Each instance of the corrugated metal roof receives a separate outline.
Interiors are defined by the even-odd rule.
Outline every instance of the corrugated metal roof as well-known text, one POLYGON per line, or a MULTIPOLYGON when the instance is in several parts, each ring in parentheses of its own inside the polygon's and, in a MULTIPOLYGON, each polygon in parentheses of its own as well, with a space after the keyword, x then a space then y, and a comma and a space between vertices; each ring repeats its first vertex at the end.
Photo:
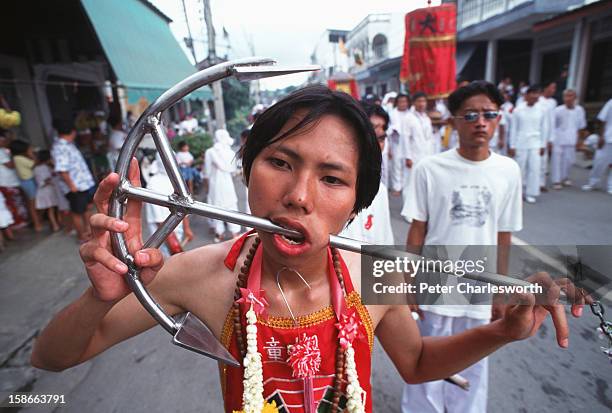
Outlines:
MULTIPOLYGON (((119 82, 126 86, 129 103, 136 103, 142 96, 151 102, 169 88, 196 71, 187 58, 171 32, 167 21, 140 0, 80 0, 91 22, 109 62, 119 82)), ((212 92, 206 87, 191 94, 190 97, 205 99, 212 99, 212 92)))

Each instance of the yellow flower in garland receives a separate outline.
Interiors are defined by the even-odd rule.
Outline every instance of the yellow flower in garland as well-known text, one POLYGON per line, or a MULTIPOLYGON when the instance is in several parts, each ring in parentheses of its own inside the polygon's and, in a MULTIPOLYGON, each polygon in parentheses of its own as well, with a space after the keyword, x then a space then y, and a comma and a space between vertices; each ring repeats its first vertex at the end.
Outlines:
MULTIPOLYGON (((270 402, 272 403, 266 402, 261 412, 262 413, 277 413, 279 412, 275 401, 270 402)), ((245 411, 242 410, 238 411, 233 411, 233 413, 245 413, 243 412, 245 411)))

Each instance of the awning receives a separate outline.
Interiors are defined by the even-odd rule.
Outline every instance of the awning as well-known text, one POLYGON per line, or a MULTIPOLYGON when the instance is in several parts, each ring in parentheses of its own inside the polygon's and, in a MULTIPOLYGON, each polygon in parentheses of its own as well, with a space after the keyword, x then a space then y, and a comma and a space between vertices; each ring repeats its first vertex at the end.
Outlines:
MULTIPOLYGON (((168 24, 170 20, 144 0, 80 0, 90 20, 110 64, 119 82, 125 86, 129 104, 135 104, 142 96, 151 102, 169 88, 196 71, 187 58, 171 32, 168 24)), ((208 86, 191 93, 188 98, 212 99, 212 94, 208 86)))

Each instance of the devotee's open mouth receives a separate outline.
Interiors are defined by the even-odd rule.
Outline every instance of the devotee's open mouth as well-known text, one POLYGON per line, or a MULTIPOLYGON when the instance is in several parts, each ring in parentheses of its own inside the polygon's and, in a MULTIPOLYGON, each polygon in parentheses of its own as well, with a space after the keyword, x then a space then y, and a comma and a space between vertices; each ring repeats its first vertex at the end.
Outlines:
POLYGON ((283 251, 292 255, 302 252, 309 246, 307 231, 297 222, 283 218, 270 219, 275 224, 284 228, 296 231, 303 235, 301 237, 297 237, 278 234, 273 234, 276 241, 276 245, 283 251))

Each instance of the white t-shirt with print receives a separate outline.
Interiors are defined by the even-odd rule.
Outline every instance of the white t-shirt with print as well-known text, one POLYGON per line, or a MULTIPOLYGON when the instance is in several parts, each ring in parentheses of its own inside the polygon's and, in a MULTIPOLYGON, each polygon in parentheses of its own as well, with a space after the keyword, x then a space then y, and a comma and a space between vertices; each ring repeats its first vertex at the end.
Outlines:
MULTIPOLYGON (((489 157, 482 161, 472 161, 464 158, 454 149, 424 159, 414 169, 412 176, 406 203, 401 213, 410 220, 414 219, 428 223, 424 245, 459 246, 496 246, 498 232, 510 232, 522 230, 522 194, 521 173, 518 165, 513 159, 491 152, 489 157)), ((490 305, 465 305, 445 305, 421 306, 426 310, 445 316, 465 316, 480 319, 490 319, 490 305)), ((457 258, 462 255, 461 248, 451 249, 448 259, 457 258)), ((494 263, 489 263, 488 270, 496 270, 494 263)), ((458 281, 454 277, 450 281, 458 281)))

